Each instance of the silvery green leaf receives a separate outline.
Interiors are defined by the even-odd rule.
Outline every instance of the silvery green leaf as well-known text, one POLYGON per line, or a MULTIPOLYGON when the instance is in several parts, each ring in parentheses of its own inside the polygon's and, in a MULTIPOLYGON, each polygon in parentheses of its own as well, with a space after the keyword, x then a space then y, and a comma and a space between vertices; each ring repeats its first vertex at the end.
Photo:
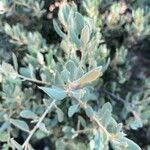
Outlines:
POLYGON ((67 30, 68 21, 70 17, 69 17, 71 14, 71 7, 67 4, 69 3, 62 3, 64 4, 60 5, 60 8, 58 13, 58 17, 60 21, 67 30))
POLYGON ((57 107, 56 110, 56 112, 58 116, 58 121, 61 122, 64 120, 64 113, 61 109, 57 107))
POLYGON ((10 64, 3 62, 2 63, 2 70, 4 73, 8 73, 13 74, 11 73, 16 73, 16 72, 11 64, 10 64))
POLYGON ((77 47, 78 48, 82 47, 81 46, 81 42, 79 38, 78 37, 78 36, 73 29, 70 29, 69 32, 71 40, 77 47))
POLYGON ((9 150, 9 145, 7 144, 3 144, 2 149, 3 150, 9 150))
POLYGON ((137 129, 142 127, 143 126, 143 122, 142 122, 141 118, 135 118, 131 117, 133 118, 129 118, 128 123, 129 127, 134 130, 138 130, 137 129))
POLYGON ((107 127, 107 125, 108 125, 111 118, 111 114, 109 110, 104 111, 101 115, 101 122, 103 125, 103 126, 107 127))
POLYGON ((85 128, 87 125, 85 120, 81 115, 80 117, 79 115, 78 120, 83 127, 85 128))
POLYGON ((84 75, 84 71, 80 66, 76 68, 74 75, 74 80, 76 80, 80 78, 84 75))
POLYGON ((80 13, 76 12, 75 15, 74 21, 76 25, 76 28, 78 29, 76 29, 78 33, 80 33, 84 26, 84 19, 82 15, 80 13))
POLYGON ((68 116, 71 117, 78 111, 79 104, 75 104, 75 105, 70 106, 68 112, 68 116))
POLYGON ((61 88, 55 87, 38 87, 42 90, 49 96, 53 99, 56 100, 63 100, 67 95, 65 90, 61 88))
POLYGON ((37 118, 37 115, 33 112, 30 110, 23 110, 20 112, 20 116, 23 118, 29 119, 33 119, 37 118))
POLYGON ((88 24, 87 26, 86 24, 82 30, 81 35, 81 40, 85 46, 89 41, 90 39, 90 32, 88 24))
POLYGON ((74 61, 73 60, 69 60, 65 65, 66 69, 70 72, 70 79, 73 79, 74 77, 75 71, 77 68, 77 67, 74 61))
POLYGON ((18 70, 18 64, 16 55, 13 53, 12 52, 13 65, 16 71, 18 70))
POLYGON ((42 53, 38 52, 37 55, 37 60, 39 64, 44 65, 45 64, 44 59, 44 55, 43 57, 42 53))
POLYGON ((97 132, 94 138, 95 146, 95 150, 100 150, 100 146, 101 148, 103 144, 102 145, 101 137, 99 132, 97 132))
POLYGON ((77 99, 79 99, 83 98, 86 92, 84 89, 78 89, 76 90, 72 90, 71 95, 73 97, 77 99))
POLYGON ((91 106, 87 106, 85 109, 86 115, 90 118, 94 115, 94 111, 91 106))
POLYGON ((102 107, 102 110, 101 111, 103 112, 107 110, 111 112, 112 112, 112 107, 110 103, 109 102, 105 103, 102 107))
POLYGON ((73 128, 69 126, 64 126, 62 130, 65 136, 63 136, 65 137, 63 138, 70 139, 74 136, 75 132, 74 128, 73 128))
POLYGON ((21 120, 15 119, 11 119, 9 120, 10 122, 11 123, 15 126, 24 131, 29 132, 29 127, 26 122, 21 120))
POLYGON ((31 77, 30 69, 29 68, 21 67, 20 66, 20 71, 19 69, 20 74, 26 77, 31 77))
POLYGON ((67 69, 63 69, 63 71, 61 73, 61 79, 65 82, 66 82, 70 81, 70 73, 67 69))
POLYGON ((45 133, 48 134, 49 132, 46 127, 44 123, 40 123, 39 125, 39 129, 45 133))
POLYGON ((62 31, 59 26, 57 22, 55 21, 57 20, 53 20, 53 25, 55 30, 60 37, 65 38, 65 33, 63 32, 62 31))
POLYGON ((124 138, 124 139, 127 143, 128 145, 127 150, 141 150, 141 149, 136 143, 129 139, 125 137, 124 138))
POLYGON ((116 139, 115 141, 115 139, 111 141, 111 144, 114 149, 120 150, 124 149, 125 150, 141 150, 141 148, 135 143, 131 140, 127 139, 129 138, 123 137, 119 139, 116 139))
POLYGON ((64 87, 64 82, 61 78, 61 76, 59 72, 57 71, 56 70, 55 80, 54 78, 55 82, 54 80, 56 86, 64 87))
POLYGON ((114 118, 111 117, 109 121, 109 124, 107 126, 107 130, 111 133, 116 134, 118 132, 117 123, 114 118))
POLYGON ((55 143, 55 146, 56 150, 65 150, 65 144, 63 140, 64 139, 57 139, 55 143))
POLYGON ((12 35, 12 31, 11 26, 7 23, 5 23, 4 28, 5 32, 9 35, 12 35))
POLYGON ((10 127, 10 122, 9 121, 5 121, 0 127, 0 132, 2 132, 10 127))
POLYGON ((0 132, 0 142, 6 142, 9 138, 10 137, 9 133, 5 131, 6 132, 0 132))
POLYGON ((91 139, 89 144, 90 148, 90 150, 94 150, 95 148, 95 141, 92 139, 91 139))

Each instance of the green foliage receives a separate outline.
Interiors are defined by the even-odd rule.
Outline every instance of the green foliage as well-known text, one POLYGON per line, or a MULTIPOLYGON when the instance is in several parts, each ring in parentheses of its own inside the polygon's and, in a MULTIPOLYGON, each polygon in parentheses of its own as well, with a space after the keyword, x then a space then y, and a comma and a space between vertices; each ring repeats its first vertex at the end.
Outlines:
MULTIPOLYGON (((53 19, 53 28, 61 39, 60 44, 48 42, 47 38, 41 31, 41 26, 44 21, 44 1, 27 0, 23 1, 19 0, 10 1, 4 0, 0 0, 0 27, 0 35, 2 39, 0 50, 2 55, 5 50, 9 57, 1 56, 0 75, 0 82, 1 86, 0 97, 0 145, 2 145, 2 150, 15 149, 19 149, 33 150, 37 142, 45 138, 50 141, 56 150, 64 150, 71 149, 76 150, 80 149, 87 150, 106 150, 110 149, 119 150, 142 150, 136 143, 141 144, 136 139, 132 131, 141 128, 149 128, 150 122, 150 87, 147 68, 141 67, 138 56, 133 52, 130 49, 137 38, 148 36, 149 30, 149 22, 147 21, 149 8, 143 8, 133 9, 132 16, 128 17, 132 14, 125 13, 127 4, 122 6, 120 2, 92 0, 83 0, 81 8, 79 10, 74 2, 62 2, 59 7, 58 18, 53 19), (25 20, 17 19, 18 13, 20 17, 25 16, 25 20), (36 24, 35 27, 29 28, 32 23, 36 24), (25 142, 20 144, 19 137, 25 142), (126 35, 127 35, 123 41, 118 41, 126 35), (127 137, 125 133, 132 132, 127 137), (135 68, 140 68, 137 72, 135 68), (133 16, 134 22, 131 21, 133 16)), ((144 3, 138 1, 134 3, 127 3, 131 7, 136 7, 144 3)), ((48 148, 45 144, 43 149, 48 148)))

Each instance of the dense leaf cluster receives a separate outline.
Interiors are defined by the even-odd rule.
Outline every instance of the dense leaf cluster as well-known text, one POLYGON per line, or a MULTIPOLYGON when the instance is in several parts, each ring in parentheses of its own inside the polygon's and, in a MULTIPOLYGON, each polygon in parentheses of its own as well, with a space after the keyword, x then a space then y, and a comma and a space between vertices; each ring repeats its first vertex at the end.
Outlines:
POLYGON ((0 83, 1 87, 0 96, 0 149, 5 150, 11 149, 26 150, 42 149, 71 150, 107 150, 111 149, 116 150, 138 150, 150 148, 150 143, 148 144, 148 136, 150 128, 150 87, 149 70, 147 66, 149 65, 149 24, 149 0, 126 1, 122 0, 118 1, 92 0, 83 0, 79 3, 63 1, 54 1, 46 0, 44 5, 44 0, 0 0, 0 62, 0 83), (147 130, 146 142, 144 146, 134 132, 142 128, 147 130), (59 8, 56 18, 50 19, 51 11, 59 8), (44 31, 53 32, 51 36, 44 31), (44 144, 47 139, 49 144, 44 144), (53 35, 57 33, 60 37, 53 35), (37 146, 39 142, 41 146, 37 146), (53 42, 56 38, 57 41, 53 42))

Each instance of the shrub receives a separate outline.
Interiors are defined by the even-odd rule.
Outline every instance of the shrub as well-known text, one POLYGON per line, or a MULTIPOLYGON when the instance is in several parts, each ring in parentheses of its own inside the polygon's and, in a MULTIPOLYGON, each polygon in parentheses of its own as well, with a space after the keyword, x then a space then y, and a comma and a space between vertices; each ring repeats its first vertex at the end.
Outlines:
MULTIPOLYGON (((149 126, 150 113, 149 96, 149 81, 147 69, 143 62, 144 67, 137 69, 139 58, 135 51, 129 52, 137 41, 143 37, 148 37, 148 23, 146 18, 150 17, 145 13, 149 8, 133 10, 132 18, 128 6, 135 7, 141 1, 134 3, 128 3, 129 6, 124 1, 118 2, 109 2, 84 0, 78 9, 74 2, 57 2, 59 5, 58 17, 51 20, 46 19, 47 11, 43 8, 47 7, 48 0, 44 6, 44 1, 27 0, 23 1, 17 0, 12 1, 2 0, 0 3, 1 22, 0 23, 1 28, 0 33, 2 38, 0 76, 1 89, 0 120, 0 139, 1 149, 5 150, 10 149, 40 149, 38 145, 40 142, 41 149, 75 149, 105 150, 109 149, 120 150, 140 150, 142 145, 138 146, 135 141, 138 141, 132 131, 128 136, 124 133, 149 126), (60 36, 56 42, 48 42, 48 34, 43 32, 43 28, 46 28, 46 24, 53 25, 51 32, 60 36), (47 138, 49 144, 44 144, 47 138), (56 32, 52 31, 53 27, 56 32), (107 14, 108 8, 110 12, 107 14)), ((143 7, 147 6, 145 0, 143 7)))

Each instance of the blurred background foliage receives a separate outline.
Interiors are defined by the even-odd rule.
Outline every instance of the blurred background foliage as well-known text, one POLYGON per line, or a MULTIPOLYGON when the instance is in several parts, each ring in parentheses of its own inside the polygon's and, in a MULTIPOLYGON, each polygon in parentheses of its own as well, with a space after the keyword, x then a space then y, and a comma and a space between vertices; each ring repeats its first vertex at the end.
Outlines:
MULTIPOLYGON (((6 150, 12 141, 11 140, 7 146, 6 142, 9 136, 13 137, 18 143, 22 144, 27 134, 11 125, 14 120, 9 120, 10 118, 17 119, 22 118, 27 124, 33 116, 38 118, 44 111, 46 105, 42 101, 43 98, 46 103, 49 98, 42 93, 37 87, 37 85, 49 84, 62 86, 65 81, 66 72, 62 70, 68 60, 72 60, 78 64, 72 55, 82 60, 83 70, 79 68, 80 76, 97 66, 101 65, 104 67, 110 58, 109 66, 104 73, 101 79, 94 83, 94 95, 90 95, 90 99, 97 100, 90 104, 96 103, 99 109, 106 102, 110 102, 113 108, 113 117, 118 122, 123 122, 123 130, 127 133, 127 137, 135 141, 143 150, 150 150, 150 72, 149 68, 150 62, 150 0, 74 0, 78 11, 84 15, 89 28, 90 40, 92 44, 88 43, 88 39, 84 39, 85 45, 80 44, 81 41, 77 39, 68 40, 70 47, 65 47, 66 40, 62 40, 63 33, 70 37, 71 31, 75 30, 73 25, 67 25, 60 18, 58 11, 62 1, 46 0, 0 0, 0 60, 1 64, 0 85, 1 90, 0 107, 0 133, 8 132, 2 137, 0 136, 0 147, 6 150), (29 113, 31 118, 25 118, 20 113, 25 109, 32 110, 33 114, 29 113), (58 24, 62 32, 55 31, 58 24), (83 46, 90 44, 88 48, 83 46), (93 44, 96 47, 89 47, 93 44), (14 69, 8 65, 13 65, 14 69), (73 46, 72 42, 76 43, 73 46)), ((72 105, 68 100, 59 106, 62 110, 58 109, 50 115, 45 118, 44 122, 48 130, 43 127, 35 133, 31 143, 35 149, 44 149, 51 147, 51 149, 62 149, 62 144, 69 149, 87 149, 87 137, 82 133, 80 136, 80 143, 77 139, 73 142, 66 138, 72 136, 73 129, 70 126, 76 127, 77 121, 83 125, 90 122, 86 121, 85 113, 82 117, 83 112, 79 112, 79 115, 74 115, 72 120, 65 116, 65 122, 59 120, 57 114, 62 115, 63 110, 65 115, 67 112, 66 108, 72 105)), ((31 123, 30 128, 34 127, 31 123)), ((66 2, 70 4, 71 0, 66 2)))

